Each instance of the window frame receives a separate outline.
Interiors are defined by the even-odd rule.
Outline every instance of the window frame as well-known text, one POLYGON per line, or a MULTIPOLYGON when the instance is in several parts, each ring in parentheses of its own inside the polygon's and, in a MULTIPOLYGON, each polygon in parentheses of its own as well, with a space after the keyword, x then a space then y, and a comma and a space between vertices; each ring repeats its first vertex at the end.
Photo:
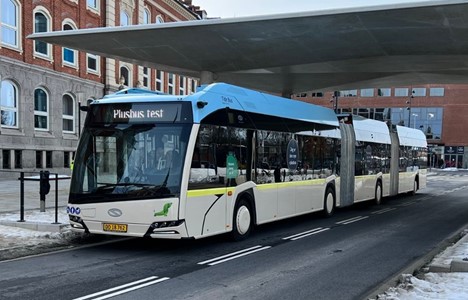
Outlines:
MULTIPOLYGON (((1 86, 5 83, 9 83, 12 87, 15 95, 13 96, 14 106, 10 106, 2 105, 1 99, 0 102, 0 111, 6 111, 13 112, 15 116, 14 124, 16 124, 12 126, 10 125, 5 125, 0 123, 0 127, 5 128, 11 128, 16 129, 20 127, 18 126, 19 120, 19 111, 18 107, 19 103, 19 91, 18 86, 12 81, 7 79, 0 81, 0 89, 3 94, 4 89, 5 88, 1 86)), ((3 99, 3 97, 0 98, 3 99)))
MULTIPOLYGON (((7 12, 7 16, 14 15, 14 25, 4 22, 1 13, 0 16, 0 43, 2 46, 16 50, 21 50, 21 13, 20 14, 21 8, 21 3, 16 0, 6 0, 12 3, 15 11, 14 14, 8 13, 7 12), (15 41, 14 45, 4 40, 4 36, 3 32, 4 28, 10 30, 14 32, 14 37, 15 41)), ((4 8, 2 4, 0 11, 6 8, 4 8)))
MULTIPOLYGON (((62 47, 62 65, 65 66, 72 67, 76 69, 78 69, 79 64, 78 59, 78 51, 70 48, 64 47, 62 47), (65 51, 70 51, 73 55, 73 62, 66 60, 65 55, 65 51)), ((77 28, 73 21, 69 20, 71 19, 67 19, 62 22, 62 29, 63 31, 68 30, 76 30, 77 28), (66 27, 67 25, 71 27, 71 29, 65 29, 65 25, 66 27)))
POLYGON ((164 71, 156 70, 155 83, 155 90, 160 92, 164 93, 164 87, 165 79, 164 81, 165 76, 165 72, 164 71), (158 85, 160 85, 160 89, 158 89, 158 85))
MULTIPOLYGON (((33 31, 34 33, 45 32, 50 32, 52 29, 51 25, 52 23, 52 17, 51 17, 49 12, 44 8, 39 6, 34 9, 33 14, 33 31), (46 27, 47 27, 46 31, 36 31, 36 14, 40 14, 43 15, 47 23, 46 22, 46 27)), ((52 58, 52 46, 50 43, 42 42, 44 41, 35 40, 33 44, 33 50, 34 56, 39 58, 51 60, 52 58), (39 52, 37 49, 37 44, 45 44, 46 46, 46 53, 39 52)))
POLYGON ((66 93, 62 95, 62 117, 63 121, 68 120, 68 121, 72 121, 72 130, 65 130, 65 129, 62 121, 62 129, 63 133, 72 134, 76 132, 75 126, 76 120, 75 122, 76 110, 76 100, 74 96, 70 93, 66 93), (64 110, 65 104, 65 97, 69 97, 71 101, 72 113, 71 115, 65 114, 64 110))
POLYGON ((49 92, 44 88, 42 87, 38 87, 34 89, 34 130, 41 131, 49 131, 50 125, 50 114, 49 116, 50 108, 50 96, 49 92), (36 107, 36 92, 37 90, 41 90, 45 93, 46 97, 46 109, 45 111, 37 110, 36 107), (41 117, 45 117, 46 119, 46 128, 38 127, 36 127, 36 116, 41 117))
POLYGON ((96 75, 100 75, 100 56, 98 55, 93 54, 89 53, 86 53, 86 63, 87 73, 95 74, 96 75), (89 64, 89 60, 93 58, 96 62, 96 69, 94 69, 90 68, 89 64))

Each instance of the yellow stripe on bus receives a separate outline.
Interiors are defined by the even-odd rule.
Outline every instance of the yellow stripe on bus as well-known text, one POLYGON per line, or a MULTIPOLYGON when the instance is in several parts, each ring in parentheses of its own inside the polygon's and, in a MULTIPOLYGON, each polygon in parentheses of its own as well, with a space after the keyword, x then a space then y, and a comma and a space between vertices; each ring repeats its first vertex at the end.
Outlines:
MULTIPOLYGON (((326 179, 315 179, 313 180, 308 180, 296 181, 276 183, 261 184, 257 185, 257 189, 260 190, 274 189, 283 188, 288 188, 296 186, 322 185, 326 183, 326 179)), ((233 187, 227 188, 215 188, 209 189, 191 190, 187 191, 187 197, 197 197, 214 195, 219 194, 224 194, 230 191, 232 192, 236 189, 233 187)))

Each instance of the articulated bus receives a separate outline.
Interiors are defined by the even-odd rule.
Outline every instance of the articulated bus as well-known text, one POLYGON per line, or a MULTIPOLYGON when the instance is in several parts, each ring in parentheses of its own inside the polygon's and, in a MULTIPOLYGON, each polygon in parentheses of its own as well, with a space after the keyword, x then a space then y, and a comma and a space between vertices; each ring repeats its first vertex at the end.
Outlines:
POLYGON ((186 96, 163 95, 134 89, 124 90, 92 102, 87 108, 87 116, 76 154, 67 209, 73 230, 82 232, 170 239, 199 238, 228 233, 236 240, 246 239, 254 226, 274 221, 314 212, 320 212, 329 217, 336 208, 370 200, 379 204, 383 197, 409 192, 415 192, 426 185, 426 139, 421 131, 357 117, 336 115, 331 109, 262 93, 222 83, 215 83, 202 88, 194 94, 186 96))

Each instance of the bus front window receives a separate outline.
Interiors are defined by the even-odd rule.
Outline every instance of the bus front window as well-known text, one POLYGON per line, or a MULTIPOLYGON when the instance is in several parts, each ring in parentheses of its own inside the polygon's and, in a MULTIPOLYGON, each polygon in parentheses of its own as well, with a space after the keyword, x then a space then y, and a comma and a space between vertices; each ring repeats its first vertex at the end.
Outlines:
POLYGON ((86 128, 83 133, 75 159, 74 170, 70 191, 70 203, 82 203, 119 201, 137 199, 149 199, 179 196, 183 162, 189 137, 190 125, 186 124, 119 124, 114 126, 100 126, 86 128))

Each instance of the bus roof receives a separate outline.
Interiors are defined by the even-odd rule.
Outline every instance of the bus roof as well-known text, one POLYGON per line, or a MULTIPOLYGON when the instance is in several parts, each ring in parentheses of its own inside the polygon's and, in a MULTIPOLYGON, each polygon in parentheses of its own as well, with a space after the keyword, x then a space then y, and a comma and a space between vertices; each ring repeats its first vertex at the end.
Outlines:
POLYGON ((427 147, 427 142, 425 134, 420 130, 406 127, 397 125, 396 128, 398 133, 399 141, 400 145, 405 146, 423 147, 423 148, 427 147))
POLYGON ((259 115, 270 116, 311 124, 310 128, 317 130, 329 129, 338 127, 338 121, 333 110, 320 106, 300 101, 280 97, 224 83, 215 83, 201 87, 196 93, 186 96, 162 95, 158 95, 150 91, 146 93, 141 90, 135 91, 135 89, 129 90, 106 96, 103 99, 93 102, 97 104, 130 102, 134 103, 138 102, 165 101, 188 101, 192 103, 193 115, 193 119, 194 123, 201 123, 203 119, 216 112, 221 110, 228 109, 247 112, 259 115))
POLYGON ((368 119, 354 115, 353 116, 353 125, 355 132, 357 141, 363 141, 370 142, 387 144, 391 144, 389 129, 385 122, 371 119, 368 119))

